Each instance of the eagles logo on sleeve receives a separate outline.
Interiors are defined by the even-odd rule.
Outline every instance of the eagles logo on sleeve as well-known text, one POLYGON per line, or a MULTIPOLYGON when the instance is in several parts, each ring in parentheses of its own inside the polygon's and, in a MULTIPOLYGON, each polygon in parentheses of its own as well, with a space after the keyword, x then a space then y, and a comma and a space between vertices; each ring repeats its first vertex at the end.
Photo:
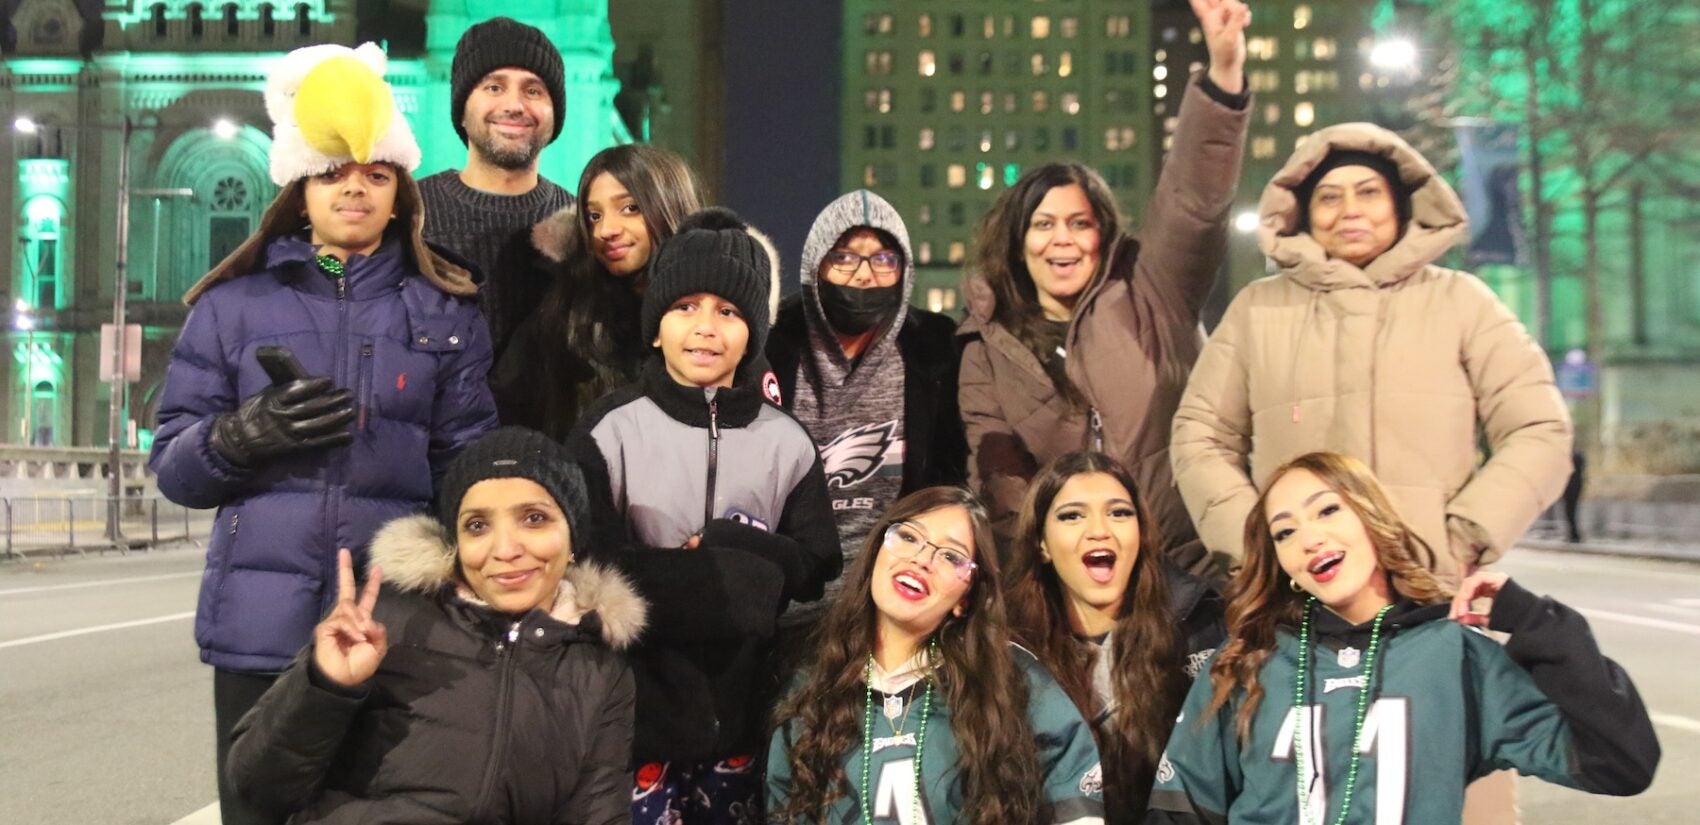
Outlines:
POLYGON ((828 488, 848 488, 872 477, 887 461, 888 453, 903 449, 897 436, 898 420, 860 426, 843 432, 820 450, 828 488))

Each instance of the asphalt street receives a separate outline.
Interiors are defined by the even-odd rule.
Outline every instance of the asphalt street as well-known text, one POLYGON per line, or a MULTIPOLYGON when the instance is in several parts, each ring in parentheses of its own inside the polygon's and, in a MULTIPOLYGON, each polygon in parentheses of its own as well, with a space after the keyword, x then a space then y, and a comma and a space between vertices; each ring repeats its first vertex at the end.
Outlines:
MULTIPOLYGON (((122 556, 34 560, 0 564, 0 783, 0 823, 216 824, 210 669, 200 663, 192 639, 192 614, 202 561, 200 550, 185 548, 122 556)), ((1652 825, 1696 822, 1700 812, 1700 725, 1700 565, 1519 549, 1501 566, 1537 592, 1550 594, 1586 612, 1604 649, 1629 670, 1654 714, 1665 754, 1653 789, 1634 799, 1605 799, 1524 780, 1519 784, 1525 823, 1563 825, 1617 821, 1652 825)))

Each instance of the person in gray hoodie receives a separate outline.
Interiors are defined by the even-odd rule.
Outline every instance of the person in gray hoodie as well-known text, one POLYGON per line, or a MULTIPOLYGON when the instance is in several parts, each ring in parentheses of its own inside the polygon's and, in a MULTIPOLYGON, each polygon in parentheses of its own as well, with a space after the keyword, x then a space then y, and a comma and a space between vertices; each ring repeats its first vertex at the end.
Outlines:
POLYGON ((800 265, 801 291, 782 302, 765 351, 778 383, 784 406, 804 425, 820 452, 846 567, 873 523, 899 497, 929 486, 959 484, 965 482, 967 447, 957 403, 957 375, 960 359, 952 318, 909 305, 914 282, 913 257, 904 220, 889 202, 865 189, 839 196, 819 214, 806 240, 800 265))

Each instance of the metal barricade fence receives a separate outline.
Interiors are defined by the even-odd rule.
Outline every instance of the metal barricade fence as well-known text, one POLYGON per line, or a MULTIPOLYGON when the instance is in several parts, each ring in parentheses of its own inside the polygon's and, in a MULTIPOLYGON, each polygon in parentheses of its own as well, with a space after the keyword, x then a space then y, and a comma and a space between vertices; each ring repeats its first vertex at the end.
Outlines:
POLYGON ((209 538, 215 510, 189 510, 158 495, 127 496, 122 499, 119 521, 120 537, 107 536, 107 511, 112 498, 105 496, 73 495, 51 496, 0 496, 0 506, 4 519, 4 545, 0 558, 19 559, 28 554, 77 552, 144 549, 180 543, 201 544, 209 538))

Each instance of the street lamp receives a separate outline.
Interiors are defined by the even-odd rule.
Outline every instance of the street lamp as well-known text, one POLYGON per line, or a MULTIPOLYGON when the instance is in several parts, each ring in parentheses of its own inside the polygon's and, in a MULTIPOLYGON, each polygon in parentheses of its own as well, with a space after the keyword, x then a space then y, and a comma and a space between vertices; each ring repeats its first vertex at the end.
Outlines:
POLYGON ((1418 55, 1416 45, 1410 40, 1399 36, 1377 42, 1372 48, 1370 55, 1370 61, 1375 67, 1390 71, 1411 71, 1416 68, 1418 55))
MULTIPOLYGON (((139 194, 157 197, 194 196, 193 189, 146 189, 133 192, 130 187, 130 158, 131 138, 138 124, 126 114, 118 125, 121 137, 118 167, 117 234, 112 324, 114 333, 111 362, 105 366, 110 370, 111 386, 109 394, 108 426, 109 452, 108 458, 109 492, 106 534, 115 545, 123 541, 120 522, 123 493, 121 448, 123 408, 128 388, 126 365, 128 360, 126 327, 128 280, 129 209, 131 196, 139 194)), ((224 139, 233 138, 241 128, 229 118, 219 118, 211 127, 214 134, 224 139)), ((36 134, 42 125, 27 115, 19 115, 13 122, 14 129, 22 134, 36 134)), ((76 128, 108 128, 103 124, 77 124, 76 128)))

